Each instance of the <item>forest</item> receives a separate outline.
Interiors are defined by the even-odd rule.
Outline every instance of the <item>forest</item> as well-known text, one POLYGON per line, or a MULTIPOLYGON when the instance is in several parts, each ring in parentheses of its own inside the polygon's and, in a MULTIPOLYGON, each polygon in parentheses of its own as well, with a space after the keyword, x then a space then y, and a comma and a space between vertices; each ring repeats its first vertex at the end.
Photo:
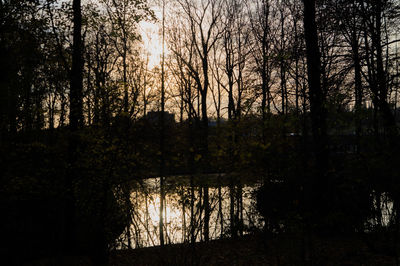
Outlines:
POLYGON ((400 265, 400 108, 400 2, 396 0, 0 0, 0 264, 9 265, 386 265, 400 265))

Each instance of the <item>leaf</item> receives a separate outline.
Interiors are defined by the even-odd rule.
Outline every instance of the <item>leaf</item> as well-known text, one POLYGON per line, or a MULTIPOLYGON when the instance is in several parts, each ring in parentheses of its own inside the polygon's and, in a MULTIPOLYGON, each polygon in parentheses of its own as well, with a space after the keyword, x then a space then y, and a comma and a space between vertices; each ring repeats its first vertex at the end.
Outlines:
POLYGON ((196 154, 194 158, 194 159, 197 163, 202 157, 200 154, 196 154))

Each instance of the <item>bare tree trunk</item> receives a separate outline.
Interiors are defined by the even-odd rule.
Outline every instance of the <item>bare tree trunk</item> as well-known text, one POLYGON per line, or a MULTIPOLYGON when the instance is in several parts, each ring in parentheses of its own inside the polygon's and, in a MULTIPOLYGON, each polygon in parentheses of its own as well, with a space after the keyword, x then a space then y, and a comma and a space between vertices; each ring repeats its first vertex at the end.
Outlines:
MULTIPOLYGON (((182 197, 182 222, 183 220, 182 227, 182 242, 185 243, 186 241, 186 209, 186 201, 182 197)), ((184 197, 185 197, 184 192, 185 194, 184 188, 182 185, 182 193, 183 197, 184 197)))
POLYGON ((231 183, 229 188, 230 192, 230 226, 231 236, 232 238, 236 238, 237 236, 236 224, 235 217, 235 187, 233 183, 232 177, 230 177, 231 181, 230 183, 231 183))
POLYGON ((164 115, 165 109, 165 83, 164 62, 165 54, 164 50, 165 32, 165 1, 163 1, 162 36, 162 51, 161 74, 161 102, 160 125, 160 150, 161 154, 160 169, 160 198, 159 223, 160 245, 163 246, 164 244, 164 229, 163 231, 164 223, 164 218, 163 214, 164 210, 164 204, 165 194, 164 189, 165 155, 165 114, 164 115))
POLYGON ((220 219, 220 236, 221 240, 223 238, 224 230, 223 210, 222 207, 222 197, 221 184, 219 184, 218 189, 218 211, 220 219))
POLYGON ((195 169, 194 164, 194 137, 193 120, 192 107, 191 109, 192 101, 192 87, 191 82, 189 77, 186 89, 187 89, 187 93, 188 113, 188 131, 189 147, 188 162, 190 174, 190 241, 193 245, 195 242, 195 216, 194 207, 195 200, 194 177, 194 173, 195 169))
POLYGON ((321 85, 321 62, 318 41, 318 36, 316 22, 315 0, 304 0, 304 28, 306 48, 307 68, 309 91, 311 123, 313 137, 314 147, 313 147, 316 165, 315 170, 308 185, 304 190, 306 210, 310 210, 313 215, 305 217, 306 224, 305 227, 305 264, 311 264, 311 258, 309 254, 312 253, 312 244, 309 240, 312 229, 311 225, 314 219, 315 209, 319 209, 321 204, 318 202, 322 197, 327 182, 326 178, 327 160, 326 133, 326 124, 324 102, 325 102, 324 95, 321 85), (313 194, 318 196, 313 196, 313 194))
POLYGON ((281 8, 281 33, 280 40, 281 38, 280 50, 281 48, 280 55, 280 69, 281 89, 281 111, 283 115, 287 113, 287 96, 286 79, 286 75, 284 55, 285 51, 284 44, 284 26, 285 18, 283 12, 283 5, 281 8))
POLYGON ((63 128, 65 124, 66 112, 66 98, 62 92, 61 95, 60 112, 59 123, 59 127, 63 128))
POLYGON ((124 111, 127 115, 129 111, 129 99, 128 93, 127 74, 127 61, 126 63, 127 57, 127 46, 126 42, 127 42, 125 35, 124 38, 124 49, 122 58, 123 60, 123 80, 124 98, 124 111))
POLYGON ((81 29, 82 25, 81 8, 81 0, 73 0, 73 20, 74 24, 73 37, 73 51, 72 60, 71 77, 70 100, 70 130, 75 131, 83 126, 83 113, 82 102, 83 80, 83 60, 82 55, 83 47, 82 49, 81 29))
POLYGON ((375 32, 372 36, 372 41, 374 46, 376 50, 376 68, 377 66, 378 100, 379 108, 383 116, 384 124, 386 133, 390 136, 397 135, 396 123, 392 112, 391 111, 387 98, 388 96, 388 90, 386 77, 386 72, 383 65, 383 58, 381 34, 382 20, 382 12, 383 6, 382 0, 375 1, 376 5, 374 6, 375 12, 375 32))
POLYGON ((147 55, 144 73, 143 91, 143 117, 145 117, 147 112, 147 97, 146 93, 147 85, 147 75, 149 59, 149 55, 147 53, 147 55))
MULTIPOLYGON (((302 40, 300 34, 299 35, 298 20, 297 15, 299 11, 295 7, 292 11, 293 28, 294 34, 294 40, 293 51, 295 63, 295 112, 297 119, 299 119, 300 109, 300 100, 301 96, 300 95, 301 91, 300 76, 300 69, 299 65, 300 61, 300 57, 302 40)), ((296 132, 299 133, 299 122, 300 121, 296 122, 296 132)))
POLYGON ((359 39, 358 41, 356 30, 354 26, 352 34, 352 40, 353 58, 354 62, 355 94, 355 122, 357 142, 357 151, 359 151, 360 140, 362 129, 361 110, 362 106, 363 92, 362 83, 361 70, 361 66, 359 52, 359 39))
POLYGON ((325 98, 321 84, 321 63, 318 42, 317 28, 315 20, 315 0, 304 0, 304 26, 307 57, 307 67, 309 91, 311 115, 312 131, 315 145, 314 149, 318 171, 321 175, 319 175, 322 179, 327 166, 327 157, 326 115, 326 111, 324 106, 325 98))
POLYGON ((81 15, 81 0, 73 0, 73 23, 74 27, 73 32, 73 45, 72 66, 70 80, 70 93, 69 97, 70 101, 70 118, 69 118, 71 134, 69 140, 69 161, 70 165, 66 182, 67 195, 66 208, 66 212, 65 216, 66 220, 65 237, 65 250, 70 252, 74 251, 76 243, 76 210, 74 194, 74 183, 78 174, 76 162, 77 152, 79 141, 77 138, 76 133, 83 125, 82 102, 83 78, 83 67, 81 29, 82 18, 81 15))
POLYGON ((200 209, 199 212, 199 219, 200 225, 199 223, 200 237, 200 241, 203 241, 204 239, 203 230, 204 232, 203 222, 204 224, 204 219, 202 218, 204 206, 203 195, 203 189, 204 188, 200 187, 198 192, 199 192, 198 200, 199 204, 198 205, 200 209))
POLYGON ((237 185, 236 196, 236 206, 237 204, 236 211, 236 218, 237 230, 240 236, 243 236, 243 219, 242 200, 242 186, 239 181, 239 184, 237 185))
POLYGON ((270 100, 270 94, 269 73, 267 73, 269 70, 269 63, 268 50, 269 42, 268 44, 269 32, 269 18, 270 6, 268 1, 262 1, 262 11, 261 13, 264 20, 263 24, 261 19, 262 28, 261 47, 261 54, 262 58, 259 64, 261 67, 260 72, 261 70, 262 88, 262 100, 261 104, 262 112, 262 129, 263 141, 265 145, 267 141, 266 138, 266 132, 268 116, 271 110, 270 105, 271 101, 270 100))
MULTIPOLYGON (((202 155, 203 169, 203 173, 207 173, 206 168, 210 166, 208 166, 209 161, 208 158, 208 125, 207 102, 207 95, 209 83, 208 72, 208 47, 203 47, 203 54, 202 65, 204 78, 204 82, 203 87, 201 93, 201 99, 202 121, 202 139, 203 137, 202 144, 202 155)), ((209 230, 210 210, 208 184, 205 184, 203 188, 204 192, 204 240, 207 241, 209 240, 209 230)))

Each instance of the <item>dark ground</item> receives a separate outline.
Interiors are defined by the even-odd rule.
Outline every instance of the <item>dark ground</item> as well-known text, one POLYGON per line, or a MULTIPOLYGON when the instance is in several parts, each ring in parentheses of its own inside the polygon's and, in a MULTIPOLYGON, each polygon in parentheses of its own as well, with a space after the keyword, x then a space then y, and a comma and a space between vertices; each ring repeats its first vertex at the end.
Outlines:
POLYGON ((307 254, 309 265, 396 265, 395 256, 385 248, 386 242, 379 245, 371 244, 370 241, 361 240, 359 236, 355 237, 314 237, 309 242, 311 248, 307 249, 303 237, 295 236, 284 236, 266 241, 264 237, 260 235, 248 236, 234 240, 218 240, 207 243, 199 243, 193 246, 189 244, 180 244, 167 246, 163 248, 159 247, 146 248, 127 251, 118 251, 112 254, 110 264, 113 265, 144 265, 305 265, 305 254, 307 254))
MULTIPOLYGON (((340 266, 361 265, 365 266, 372 265, 396 265, 395 253, 390 251, 390 244, 385 237, 378 238, 369 236, 335 237, 314 237, 309 241, 310 245, 306 245, 303 236, 281 236, 267 240, 261 235, 249 235, 235 240, 228 239, 211 241, 207 243, 185 244, 177 244, 160 247, 143 248, 132 250, 114 251, 110 257, 109 265, 121 266, 152 265, 239 265, 287 265, 340 266), (308 263, 305 263, 305 253, 308 258, 308 263)), ((26 265, 45 266, 80 266, 95 265, 86 257, 66 257, 62 258, 52 258, 40 260, 26 265)))

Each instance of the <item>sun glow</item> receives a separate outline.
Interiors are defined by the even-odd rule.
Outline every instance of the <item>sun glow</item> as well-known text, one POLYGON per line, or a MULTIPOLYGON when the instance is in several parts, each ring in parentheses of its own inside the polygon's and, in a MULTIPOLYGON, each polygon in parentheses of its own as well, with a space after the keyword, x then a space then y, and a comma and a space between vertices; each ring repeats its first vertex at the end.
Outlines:
MULTIPOLYGON (((157 197, 153 199, 154 200, 148 202, 148 210, 149 218, 154 226, 158 226, 160 219, 160 198, 158 195, 157 197)), ((174 208, 169 204, 165 204, 168 202, 168 198, 167 198, 165 203, 164 204, 164 209, 162 214, 163 214, 165 224, 171 223, 171 222, 176 220, 181 219, 182 214, 179 208, 174 208)))
MULTIPOLYGON (((162 49, 162 38, 160 21, 162 20, 162 13, 156 10, 155 13, 158 21, 153 23, 154 22, 143 21, 139 23, 144 48, 148 57, 149 63, 149 68, 152 69, 157 66, 161 65, 162 49)), ((167 46, 164 42, 164 50, 165 54, 168 54, 167 46)))

